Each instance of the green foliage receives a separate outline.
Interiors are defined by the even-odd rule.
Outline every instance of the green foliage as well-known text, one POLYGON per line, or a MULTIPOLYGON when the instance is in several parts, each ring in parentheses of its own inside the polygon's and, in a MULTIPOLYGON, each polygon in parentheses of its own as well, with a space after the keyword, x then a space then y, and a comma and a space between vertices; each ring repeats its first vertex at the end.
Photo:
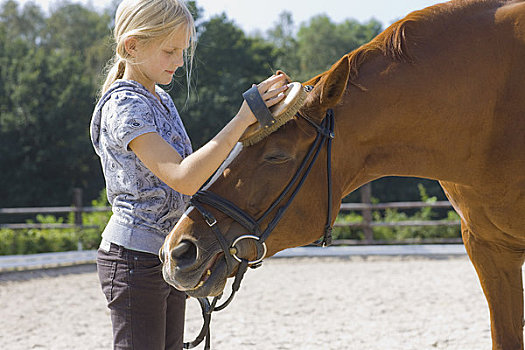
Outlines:
POLYGON ((265 79, 271 74, 275 59, 272 46, 259 38, 249 38, 224 15, 220 15, 212 18, 198 27, 198 44, 192 74, 192 84, 197 88, 189 94, 191 99, 187 100, 186 83, 184 77, 180 77, 181 82, 173 86, 170 92, 177 106, 185 107, 181 114, 191 139, 195 147, 199 147, 209 140, 236 114, 242 102, 242 93, 253 84, 265 79))
MULTIPOLYGON (((333 240, 342 239, 361 240, 365 238, 363 231, 359 228, 349 227, 333 227, 333 240)), ((364 220, 362 216, 354 212, 346 213, 340 212, 336 219, 336 223, 350 224, 351 223, 360 223, 364 220)))
MULTIPOLYGON (((393 227, 377 226, 373 228, 373 235, 375 240, 398 240, 415 239, 442 238, 455 238, 460 237, 460 229, 456 226, 399 226, 393 227)), ((374 222, 383 222, 392 223, 404 221, 428 221, 436 219, 437 214, 431 206, 421 208, 421 209, 411 214, 394 209, 386 209, 383 211, 374 211, 372 214, 374 222)), ((364 238, 364 234, 361 228, 337 227, 334 230, 334 239, 354 239, 358 240, 364 238)), ((336 222, 345 223, 358 222, 362 222, 363 219, 361 215, 352 212, 348 214, 339 214, 336 222)), ((422 184, 418 184, 420 196, 420 200, 426 203, 432 203, 436 202, 437 198, 428 196, 426 189, 422 184)), ((453 211, 448 211, 446 217, 442 220, 453 221, 459 220, 459 216, 453 211)))
MULTIPOLYGON (((32 229, 22 230, 0 229, 0 255, 19 254, 30 254, 48 252, 67 251, 77 249, 78 233, 71 229, 51 229, 32 229)), ((51 215, 38 215, 36 219, 36 223, 47 224, 59 224, 64 222, 63 218, 57 218, 51 215)), ((28 221, 28 223, 33 223, 33 221, 28 221)))
POLYGON ((88 127, 93 107, 95 93, 98 87, 95 70, 100 69, 104 56, 97 47, 97 40, 104 40, 109 32, 109 16, 85 9, 79 5, 64 4, 47 18, 35 4, 28 3, 21 10, 14 1, 3 2, 0 11, 0 83, 2 95, 0 102, 0 165, 3 170, 0 174, 0 182, 10 185, 0 187, 0 207, 11 206, 29 206, 66 204, 74 187, 82 187, 89 197, 99 192, 103 184, 100 174, 100 167, 90 144, 88 127), (96 55, 97 64, 91 62, 96 55))
MULTIPOLYGON (((59 228, 31 229, 0 229, 0 255, 32 254, 39 253, 69 251, 78 249, 79 244, 85 249, 95 249, 99 246, 101 238, 101 233, 106 225, 112 213, 104 211, 103 212, 82 213, 83 225, 97 227, 84 229, 70 228, 65 229, 59 228)), ((69 218, 56 217, 52 215, 36 215, 36 221, 28 219, 27 223, 52 224, 74 223, 74 213, 70 213, 69 218)), ((91 204, 94 207, 105 207, 109 206, 106 197, 105 189, 97 199, 93 200, 91 204)))
POLYGON ((108 12, 99 13, 89 9, 79 4, 66 4, 57 8, 46 21, 46 26, 43 33, 45 39, 43 46, 54 51, 59 51, 61 56, 65 56, 76 57, 82 63, 81 68, 73 73, 86 79, 90 90, 86 91, 86 101, 89 105, 88 111, 92 111, 93 96, 93 92, 97 91, 101 78, 101 72, 112 55, 109 35, 112 19, 108 12))
POLYGON ((268 39, 274 46, 274 52, 276 56, 276 60, 275 63, 276 67, 284 71, 295 80, 301 80, 301 77, 305 74, 301 74, 300 61, 298 53, 298 43, 295 34, 295 27, 292 15, 290 12, 284 11, 279 15, 279 19, 275 24, 274 28, 267 32, 268 39))
POLYGON ((301 25, 295 37, 292 14, 288 12, 282 12, 274 28, 268 32, 268 38, 274 45, 278 51, 278 60, 279 66, 297 80, 305 81, 328 69, 339 58, 369 41, 382 31, 381 23, 374 19, 362 24, 355 20, 346 20, 340 23, 335 23, 326 15, 313 16, 309 21, 301 25))
POLYGON ((361 24, 354 20, 347 20, 341 23, 334 23, 325 15, 319 15, 311 19, 306 25, 302 25, 297 34, 298 48, 297 54, 300 58, 300 68, 305 80, 325 71, 335 62, 334 57, 338 58, 366 43, 382 31, 381 24, 375 20, 371 20, 365 24, 361 24))
MULTIPOLYGON (((96 228, 88 228, 81 231, 80 240, 84 249, 97 249, 101 240, 101 235, 112 214, 112 211, 100 211, 102 212, 82 213, 82 220, 84 226, 96 226, 96 228)), ((106 190, 102 190, 99 197, 91 202, 91 206, 96 207, 109 207, 106 190)), ((72 221, 71 216, 70 219, 72 221)))

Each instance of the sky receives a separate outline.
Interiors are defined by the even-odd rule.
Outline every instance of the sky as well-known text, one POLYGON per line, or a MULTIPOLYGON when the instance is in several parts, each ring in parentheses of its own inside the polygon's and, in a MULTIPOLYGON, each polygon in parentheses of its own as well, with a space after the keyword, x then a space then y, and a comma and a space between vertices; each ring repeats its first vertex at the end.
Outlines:
MULTIPOLYGON (((379 20, 385 27, 398 19, 402 18, 411 11, 420 9, 444 1, 434 0, 323 0, 209 0, 197 0, 198 6, 204 9, 204 18, 224 13, 248 34, 257 31, 264 32, 272 27, 281 12, 288 11, 292 14, 294 23, 298 25, 316 15, 327 14, 336 24, 347 19, 355 19, 362 23, 372 18, 379 20)), ((89 4, 98 9, 102 9, 111 1, 105 0, 70 0, 68 1, 89 4)), ((19 4, 31 1, 35 2, 46 10, 61 0, 18 0, 19 4)))

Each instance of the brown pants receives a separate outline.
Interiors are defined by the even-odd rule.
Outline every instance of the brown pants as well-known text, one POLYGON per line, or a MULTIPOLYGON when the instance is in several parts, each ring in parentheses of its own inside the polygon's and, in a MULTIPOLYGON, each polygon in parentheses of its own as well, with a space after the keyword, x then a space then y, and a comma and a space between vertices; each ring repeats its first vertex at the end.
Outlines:
POLYGON ((97 258, 97 268, 102 290, 108 302, 113 329, 114 350, 180 350, 183 346, 184 316, 186 295, 167 284, 162 277, 162 264, 156 255, 127 249, 112 243, 109 252, 99 248, 97 258))

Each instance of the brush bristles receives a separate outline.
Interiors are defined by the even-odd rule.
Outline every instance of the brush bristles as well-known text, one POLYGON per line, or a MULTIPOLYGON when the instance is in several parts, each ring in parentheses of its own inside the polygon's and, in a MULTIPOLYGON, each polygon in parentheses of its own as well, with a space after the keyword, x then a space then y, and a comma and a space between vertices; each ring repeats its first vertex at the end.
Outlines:
POLYGON ((293 118, 306 101, 307 93, 303 89, 295 102, 291 105, 283 112, 279 115, 273 117, 277 121, 269 127, 260 129, 255 133, 249 137, 242 141, 243 146, 246 147, 253 145, 259 142, 277 130, 283 125, 293 118))

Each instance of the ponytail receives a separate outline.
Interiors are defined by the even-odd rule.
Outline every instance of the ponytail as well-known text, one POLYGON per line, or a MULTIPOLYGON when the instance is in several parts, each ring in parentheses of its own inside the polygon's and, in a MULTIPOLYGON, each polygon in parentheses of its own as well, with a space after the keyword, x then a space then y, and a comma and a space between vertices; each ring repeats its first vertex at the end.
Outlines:
POLYGON ((100 96, 102 96, 116 80, 123 78, 125 70, 126 64, 125 60, 116 56, 115 56, 108 70, 106 78, 101 91, 100 96))

